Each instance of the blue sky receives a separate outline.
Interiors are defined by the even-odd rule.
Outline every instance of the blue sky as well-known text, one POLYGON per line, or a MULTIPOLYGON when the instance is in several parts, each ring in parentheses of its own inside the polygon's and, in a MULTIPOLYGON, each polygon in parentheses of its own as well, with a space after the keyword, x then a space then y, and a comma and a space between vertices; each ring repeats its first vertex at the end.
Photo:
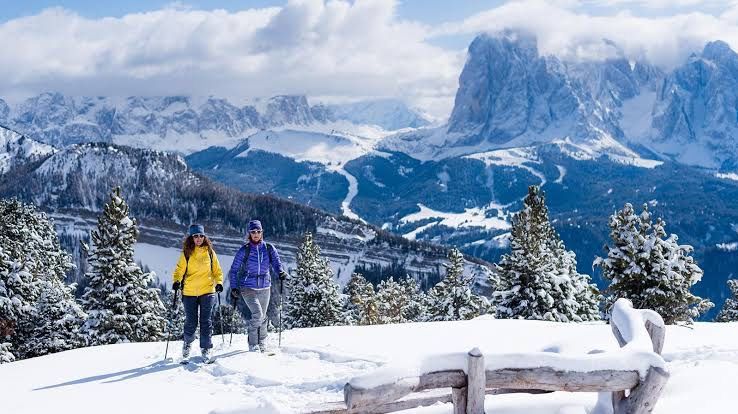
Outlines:
MULTIPOLYGON (((167 0, 127 0, 121 1, 75 0, 62 1, 54 0, 25 0, 21 1, 5 0, 0 8, 0 21, 6 21, 14 18, 36 14, 45 8, 54 7, 63 7, 74 11, 83 16, 92 18, 107 17, 119 17, 129 13, 142 12, 159 9, 175 3, 167 0)), ((460 1, 442 0, 407 0, 400 3, 398 7, 398 15, 402 18, 417 20, 430 24, 436 24, 444 21, 461 19, 477 12, 498 6, 505 2, 501 0, 464 0, 460 1)), ((205 10, 224 9, 231 11, 253 8, 280 6, 284 5, 287 1, 265 0, 191 0, 175 2, 192 8, 205 10)))
MULTIPOLYGON (((204 0, 171 1, 167 0, 135 0, 113 1, 87 0, 3 0, 0 9, 0 21, 5 21, 19 17, 33 15, 48 7, 63 7, 74 11, 83 16, 91 18, 108 17, 120 17, 126 14, 154 10, 174 4, 179 4, 201 10, 223 9, 231 11, 254 8, 282 6, 287 2, 283 0, 204 0)), ((672 1, 662 0, 584 0, 568 2, 576 5, 577 9, 595 15, 625 11, 629 11, 637 15, 649 17, 671 15, 678 13, 697 11, 712 14, 718 14, 731 4, 730 0, 676 0, 672 1)), ((399 2, 397 11, 400 18, 416 20, 429 24, 436 24, 451 20, 459 20, 479 12, 493 8, 505 3, 505 0, 406 0, 399 2)))
POLYGON ((21 97, 52 90, 71 95, 102 96, 158 95, 215 95, 234 99, 281 94, 302 94, 323 99, 348 100, 377 97, 398 97, 437 116, 446 116, 451 109, 470 41, 481 33, 497 33, 504 29, 522 30, 535 35, 540 55, 554 55, 565 61, 599 60, 615 56, 647 61, 667 70, 684 63, 690 53, 699 53, 708 41, 721 39, 738 51, 738 0, 299 0, 285 1, 263 0, 138 0, 116 1, 88 0, 0 0, 0 39, 5 39, 0 57, 0 98, 21 97))

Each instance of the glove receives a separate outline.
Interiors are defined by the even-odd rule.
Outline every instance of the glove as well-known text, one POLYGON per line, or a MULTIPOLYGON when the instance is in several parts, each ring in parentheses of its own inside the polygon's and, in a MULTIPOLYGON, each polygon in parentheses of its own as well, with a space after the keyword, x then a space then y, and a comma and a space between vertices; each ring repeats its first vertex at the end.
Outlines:
POLYGON ((216 292, 220 293, 221 292, 223 291, 223 285, 221 284, 216 284, 215 288, 216 292))
POLYGON ((235 300, 236 299, 240 297, 240 293, 239 289, 231 289, 231 298, 232 296, 235 300))
POLYGON ((279 277, 280 281, 284 281, 287 277, 287 273, 285 271, 281 271, 279 274, 279 277))
POLYGON ((180 282, 173 282, 172 286, 172 290, 174 291, 178 291, 179 290, 181 286, 180 282))

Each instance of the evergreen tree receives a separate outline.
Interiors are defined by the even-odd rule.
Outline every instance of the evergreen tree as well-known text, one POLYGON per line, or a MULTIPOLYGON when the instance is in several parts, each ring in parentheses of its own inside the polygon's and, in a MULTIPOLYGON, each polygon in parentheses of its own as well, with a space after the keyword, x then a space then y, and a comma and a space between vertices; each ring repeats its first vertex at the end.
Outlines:
POLYGON ((407 295, 403 286, 391 277, 388 279, 381 281, 377 288, 377 300, 379 311, 379 323, 384 324, 409 322, 405 317, 405 311, 410 299, 407 295))
POLYGON ((380 323, 378 303, 378 299, 372 284, 364 278, 362 274, 358 273, 354 273, 346 287, 345 291, 348 296, 347 307, 347 317, 352 324, 361 325, 372 325, 380 323))
POLYGON ((464 277, 463 273, 464 257, 458 249, 452 249, 449 253, 450 264, 448 265, 445 278, 430 289, 427 295, 427 321, 449 321, 470 319, 485 313, 491 307, 487 299, 472 292, 473 279, 464 277))
POLYGON ((9 343, 0 343, 0 364, 7 363, 15 361, 15 357, 10 350, 11 344, 9 343))
POLYGON ((133 259, 134 245, 138 236, 136 221, 129 216, 129 207, 121 197, 119 186, 111 192, 109 202, 105 205, 103 213, 98 219, 98 226, 92 233, 93 246, 89 249, 88 258, 90 270, 86 275, 87 284, 82 299, 83 306, 89 315, 85 328, 93 344, 106 344, 126 342, 156 341, 166 337, 166 310, 155 288, 149 288, 153 274, 143 272, 133 259))
POLYGON ((610 217, 610 235, 613 245, 605 247, 608 253, 607 258, 596 257, 594 264, 602 269, 603 278, 612 281, 607 290, 607 304, 608 310, 618 298, 629 298, 636 308, 651 309, 659 313, 668 325, 680 321, 690 323, 698 316, 714 306, 710 301, 701 299, 690 292, 690 288, 701 279, 703 272, 695 262, 692 256, 692 245, 679 245, 677 236, 673 234, 666 238, 665 223, 660 218, 654 223, 645 203, 641 215, 636 215, 631 204, 626 204, 623 209, 610 217))
POLYGON ((738 322, 738 279, 732 279, 727 281, 733 298, 728 298, 725 302, 722 309, 718 315, 716 319, 719 322, 738 322))
POLYGON ((34 330, 37 338, 43 338, 43 340, 33 340, 27 345, 31 355, 42 355, 87 346, 87 338, 82 331, 82 322, 88 317, 74 300, 73 290, 75 286, 66 286, 58 282, 46 282, 37 303, 37 311, 34 316, 34 330))
POLYGON ((577 322, 586 321, 593 321, 600 320, 600 305, 602 301, 602 296, 596 284, 591 283, 591 279, 589 275, 579 273, 577 270, 576 254, 572 251, 566 250, 562 241, 552 228, 552 233, 550 239, 554 248, 554 255, 559 259, 558 266, 558 273, 560 278, 571 280, 573 287, 573 298, 569 298, 570 301, 568 309, 574 310, 574 313, 569 315, 570 320, 577 322))
POLYGON ((409 276, 400 282, 404 294, 407 298, 407 302, 403 308, 403 319, 409 322, 425 321, 427 312, 426 305, 427 301, 426 294, 421 290, 419 282, 409 276))
POLYGON ((524 207, 513 219, 510 244, 511 252, 502 256, 493 273, 496 277, 490 281, 498 286, 495 296, 498 316, 504 318, 537 319, 564 322, 588 320, 596 319, 597 312, 595 308, 598 298, 595 287, 589 283, 589 277, 576 272, 576 261, 574 253, 566 250, 562 240, 550 224, 544 196, 536 186, 530 186, 524 202, 524 207))
POLYGON ((338 284, 334 280, 332 271, 327 260, 321 256, 319 247, 315 244, 311 233, 307 233, 297 252, 297 268, 295 276, 287 279, 287 296, 285 306, 285 327, 294 328, 329 326, 347 323, 347 320, 343 314, 342 300, 338 284))
MULTIPOLYGON (((4 281, 7 280, 4 275, 0 275, 0 364, 14 361, 15 357, 11 351, 12 344, 4 341, 9 340, 14 332, 14 321, 9 318, 15 319, 17 316, 13 314, 15 310, 12 301, 8 299, 4 281)), ((4 251, 0 248, 0 261, 7 261, 7 256, 4 251)))
POLYGON ((73 267, 70 256, 62 250, 52 222, 44 213, 38 212, 34 206, 25 204, 17 200, 0 200, 0 252, 0 341, 3 345, 3 359, 16 358, 21 359, 82 346, 87 342, 78 329, 85 321, 85 315, 74 301, 70 288, 64 285, 65 273, 73 267), (56 316, 60 320, 45 320, 56 316))

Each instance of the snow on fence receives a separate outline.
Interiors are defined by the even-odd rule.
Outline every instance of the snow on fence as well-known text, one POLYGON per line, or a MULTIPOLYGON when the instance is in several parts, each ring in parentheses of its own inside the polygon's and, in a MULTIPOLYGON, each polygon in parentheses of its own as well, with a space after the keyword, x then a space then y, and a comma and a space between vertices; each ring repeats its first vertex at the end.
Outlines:
POLYGON ((669 377, 664 361, 660 354, 663 348, 665 331, 663 319, 655 311, 634 309, 630 301, 620 298, 614 305, 611 320, 612 330, 621 348, 612 352, 593 352, 585 355, 575 356, 543 352, 483 355, 477 347, 466 353, 435 356, 413 366, 383 368, 366 375, 352 379, 344 386, 344 401, 324 404, 307 409, 305 414, 387 413, 444 402, 452 402, 455 414, 484 414, 484 395, 517 392, 536 393, 554 391, 585 392, 611 392, 614 414, 644 414, 652 411, 669 377))

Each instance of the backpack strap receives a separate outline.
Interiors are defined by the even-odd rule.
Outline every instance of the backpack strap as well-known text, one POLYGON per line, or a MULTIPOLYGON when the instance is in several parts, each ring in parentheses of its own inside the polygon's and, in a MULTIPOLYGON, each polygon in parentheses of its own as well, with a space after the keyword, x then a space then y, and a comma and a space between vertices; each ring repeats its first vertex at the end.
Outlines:
POLYGON ((210 259, 211 276, 212 276, 214 272, 213 267, 214 266, 213 259, 213 252, 212 247, 208 246, 208 251, 210 259))
POLYGON ((180 286, 183 292, 184 290, 184 286, 187 274, 189 261, 189 255, 183 249, 183 253, 185 257, 186 261, 186 265, 185 270, 183 274, 182 281, 180 285, 180 286))
POLYGON ((245 246, 245 252, 244 257, 242 261, 239 266, 239 268, 237 272, 237 278, 241 278, 243 271, 244 261, 247 265, 249 259, 251 247, 249 241, 245 246))
POLYGON ((269 262, 269 267, 267 271, 268 272, 270 272, 270 270, 272 267, 273 260, 274 248, 272 244, 265 242, 267 251, 269 258, 270 264, 269 262))

